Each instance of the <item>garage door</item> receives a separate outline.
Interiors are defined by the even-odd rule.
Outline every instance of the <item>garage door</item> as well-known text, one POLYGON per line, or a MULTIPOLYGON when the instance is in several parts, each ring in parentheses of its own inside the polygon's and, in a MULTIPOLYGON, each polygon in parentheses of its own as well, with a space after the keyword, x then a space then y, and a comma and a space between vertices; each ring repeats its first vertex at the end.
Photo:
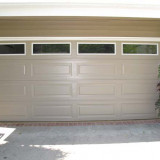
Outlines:
POLYGON ((109 120, 132 119, 144 119, 155 118, 156 116, 154 108, 154 104, 157 98, 156 88, 157 80, 157 73, 160 56, 158 54, 158 43, 148 42, 126 42, 114 41, 116 42, 96 41, 92 42, 84 41, 28 41, 24 42, 6 42, 0 43, 0 121, 8 121, 12 120, 19 121, 68 121, 91 120, 109 120))

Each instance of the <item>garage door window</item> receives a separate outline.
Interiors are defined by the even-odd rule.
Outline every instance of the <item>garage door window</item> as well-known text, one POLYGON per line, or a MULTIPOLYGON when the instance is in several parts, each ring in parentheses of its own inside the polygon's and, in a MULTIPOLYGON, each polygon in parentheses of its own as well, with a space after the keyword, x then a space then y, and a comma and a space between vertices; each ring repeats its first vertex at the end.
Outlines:
POLYGON ((33 43, 32 46, 32 54, 37 55, 65 55, 63 54, 67 55, 71 54, 71 44, 69 43, 33 43))
POLYGON ((25 55, 26 54, 25 51, 25 44, 24 43, 22 44, 17 44, 13 43, 15 44, 11 43, 1 43, 0 46, 0 55, 25 55))
POLYGON ((78 50, 78 54, 81 55, 89 55, 87 54, 91 55, 89 54, 98 55, 114 55, 116 54, 115 47, 115 43, 78 43, 77 46, 78 50))
POLYGON ((158 55, 158 44, 145 44, 131 43, 133 44, 129 43, 131 44, 127 43, 123 43, 122 46, 122 51, 123 55, 158 55))

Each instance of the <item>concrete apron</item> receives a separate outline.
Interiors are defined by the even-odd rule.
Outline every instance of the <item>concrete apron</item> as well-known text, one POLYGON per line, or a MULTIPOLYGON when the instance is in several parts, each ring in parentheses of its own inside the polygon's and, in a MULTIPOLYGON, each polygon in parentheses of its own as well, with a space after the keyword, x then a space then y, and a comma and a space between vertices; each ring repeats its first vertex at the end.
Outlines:
POLYGON ((108 124, 109 125, 100 124, 98 125, 94 123, 89 125, 59 126, 48 126, 49 123, 54 124, 53 122, 45 122, 46 125, 39 125, 43 122, 33 122, 38 124, 31 126, 32 123, 27 123, 31 125, 29 126, 16 126, 21 123, 12 124, 0 127, 0 160, 5 160, 3 159, 12 160, 53 160, 104 160, 109 159, 114 160, 121 159, 125 160, 132 159, 139 159, 152 160, 160 158, 158 153, 157 155, 157 149, 160 145, 160 124, 157 120, 153 122, 149 121, 148 122, 140 121, 144 123, 129 124, 125 123, 114 125, 108 124))

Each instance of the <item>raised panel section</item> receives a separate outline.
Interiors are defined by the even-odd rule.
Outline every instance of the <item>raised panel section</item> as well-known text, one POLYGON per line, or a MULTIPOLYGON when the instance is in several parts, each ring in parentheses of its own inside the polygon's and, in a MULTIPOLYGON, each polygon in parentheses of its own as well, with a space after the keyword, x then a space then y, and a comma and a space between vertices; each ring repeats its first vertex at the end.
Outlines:
POLYGON ((24 85, 20 85, 16 84, 15 85, 11 84, 3 84, 5 85, 0 85, 0 95, 3 96, 3 95, 6 96, 21 96, 26 94, 25 90, 25 86, 24 85))
POLYGON ((117 68, 116 64, 109 63, 107 64, 78 64, 78 76, 88 77, 92 77, 99 78, 104 77, 106 78, 115 77, 117 73, 115 72, 117 72, 117 68))
POLYGON ((123 84, 122 87, 122 96, 133 98, 146 98, 150 97, 154 98, 156 93, 156 83, 152 83, 140 82, 134 82, 132 83, 126 82, 126 84, 123 84))
POLYGON ((70 84, 66 84, 62 83, 64 84, 56 83, 40 83, 38 84, 39 83, 33 85, 33 96, 36 97, 47 97, 45 98, 50 97, 64 97, 68 96, 67 97, 72 95, 72 85, 70 84))
POLYGON ((72 64, 68 63, 70 64, 63 63, 65 64, 59 63, 43 62, 35 63, 33 62, 31 66, 32 72, 32 78, 37 79, 35 78, 40 79, 54 79, 59 78, 68 77, 72 75, 72 64))
POLYGON ((7 82, 1 82, 0 85, 0 100, 8 100, 6 101, 13 100, 21 100, 25 98, 26 98, 27 94, 27 87, 26 85, 22 83, 18 83, 17 81, 17 83, 7 82))
POLYGON ((3 62, 5 61, 1 62, 0 60, 0 80, 15 80, 24 79, 26 76, 26 64, 15 62, 3 62))
POLYGON ((157 71, 158 65, 155 63, 147 63, 141 62, 139 63, 131 61, 130 63, 123 64, 123 69, 122 67, 123 72, 123 76, 125 76, 125 78, 130 79, 139 79, 146 78, 153 79, 157 79, 157 73, 158 75, 157 71))
POLYGON ((10 116, 13 117, 11 116, 17 117, 22 116, 20 117, 25 117, 27 114, 27 105, 24 103, 7 102, 6 102, 1 102, 0 105, 0 119, 4 119, 2 118, 6 116, 10 116))
POLYGON ((144 103, 140 103, 136 102, 138 103, 127 103, 121 104, 121 110, 122 114, 154 114, 155 112, 154 107, 154 103, 149 103, 151 102, 147 103, 146 102, 144 103))
POLYGON ((115 93, 115 88, 116 88, 114 84, 105 84, 101 83, 103 84, 100 83, 96 84, 98 83, 94 83, 92 84, 80 84, 79 87, 79 94, 82 95, 96 95, 94 96, 99 95, 108 95, 113 96, 117 93, 115 93))
POLYGON ((100 115, 98 116, 103 115, 113 115, 114 113, 114 106, 115 108, 114 104, 108 104, 104 105, 103 103, 103 105, 101 104, 97 105, 99 104, 94 105, 96 104, 90 104, 88 105, 80 105, 79 108, 79 115, 82 116, 87 116, 100 115))
POLYGON ((42 103, 40 104, 41 103, 32 105, 32 114, 33 118, 36 117, 52 118, 59 118, 57 117, 64 118, 68 118, 66 117, 71 118, 72 116, 72 105, 62 104, 54 104, 42 103))

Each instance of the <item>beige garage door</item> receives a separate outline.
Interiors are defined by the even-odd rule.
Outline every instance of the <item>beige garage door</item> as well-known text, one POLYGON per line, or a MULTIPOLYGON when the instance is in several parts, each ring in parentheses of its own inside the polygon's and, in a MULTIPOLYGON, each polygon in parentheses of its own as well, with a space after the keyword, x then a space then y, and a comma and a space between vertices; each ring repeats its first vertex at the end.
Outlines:
POLYGON ((3 42, 0 46, 0 120, 3 121, 15 120, 32 121, 68 121, 91 120, 109 120, 132 119, 144 119, 155 118, 156 116, 154 108, 154 104, 157 98, 156 88, 158 67, 160 57, 158 54, 158 43, 148 42, 144 44, 143 42, 121 42, 117 41, 113 42, 101 42, 71 41, 43 41, 27 41, 25 42, 3 42), (51 48, 48 50, 45 48, 51 48))

